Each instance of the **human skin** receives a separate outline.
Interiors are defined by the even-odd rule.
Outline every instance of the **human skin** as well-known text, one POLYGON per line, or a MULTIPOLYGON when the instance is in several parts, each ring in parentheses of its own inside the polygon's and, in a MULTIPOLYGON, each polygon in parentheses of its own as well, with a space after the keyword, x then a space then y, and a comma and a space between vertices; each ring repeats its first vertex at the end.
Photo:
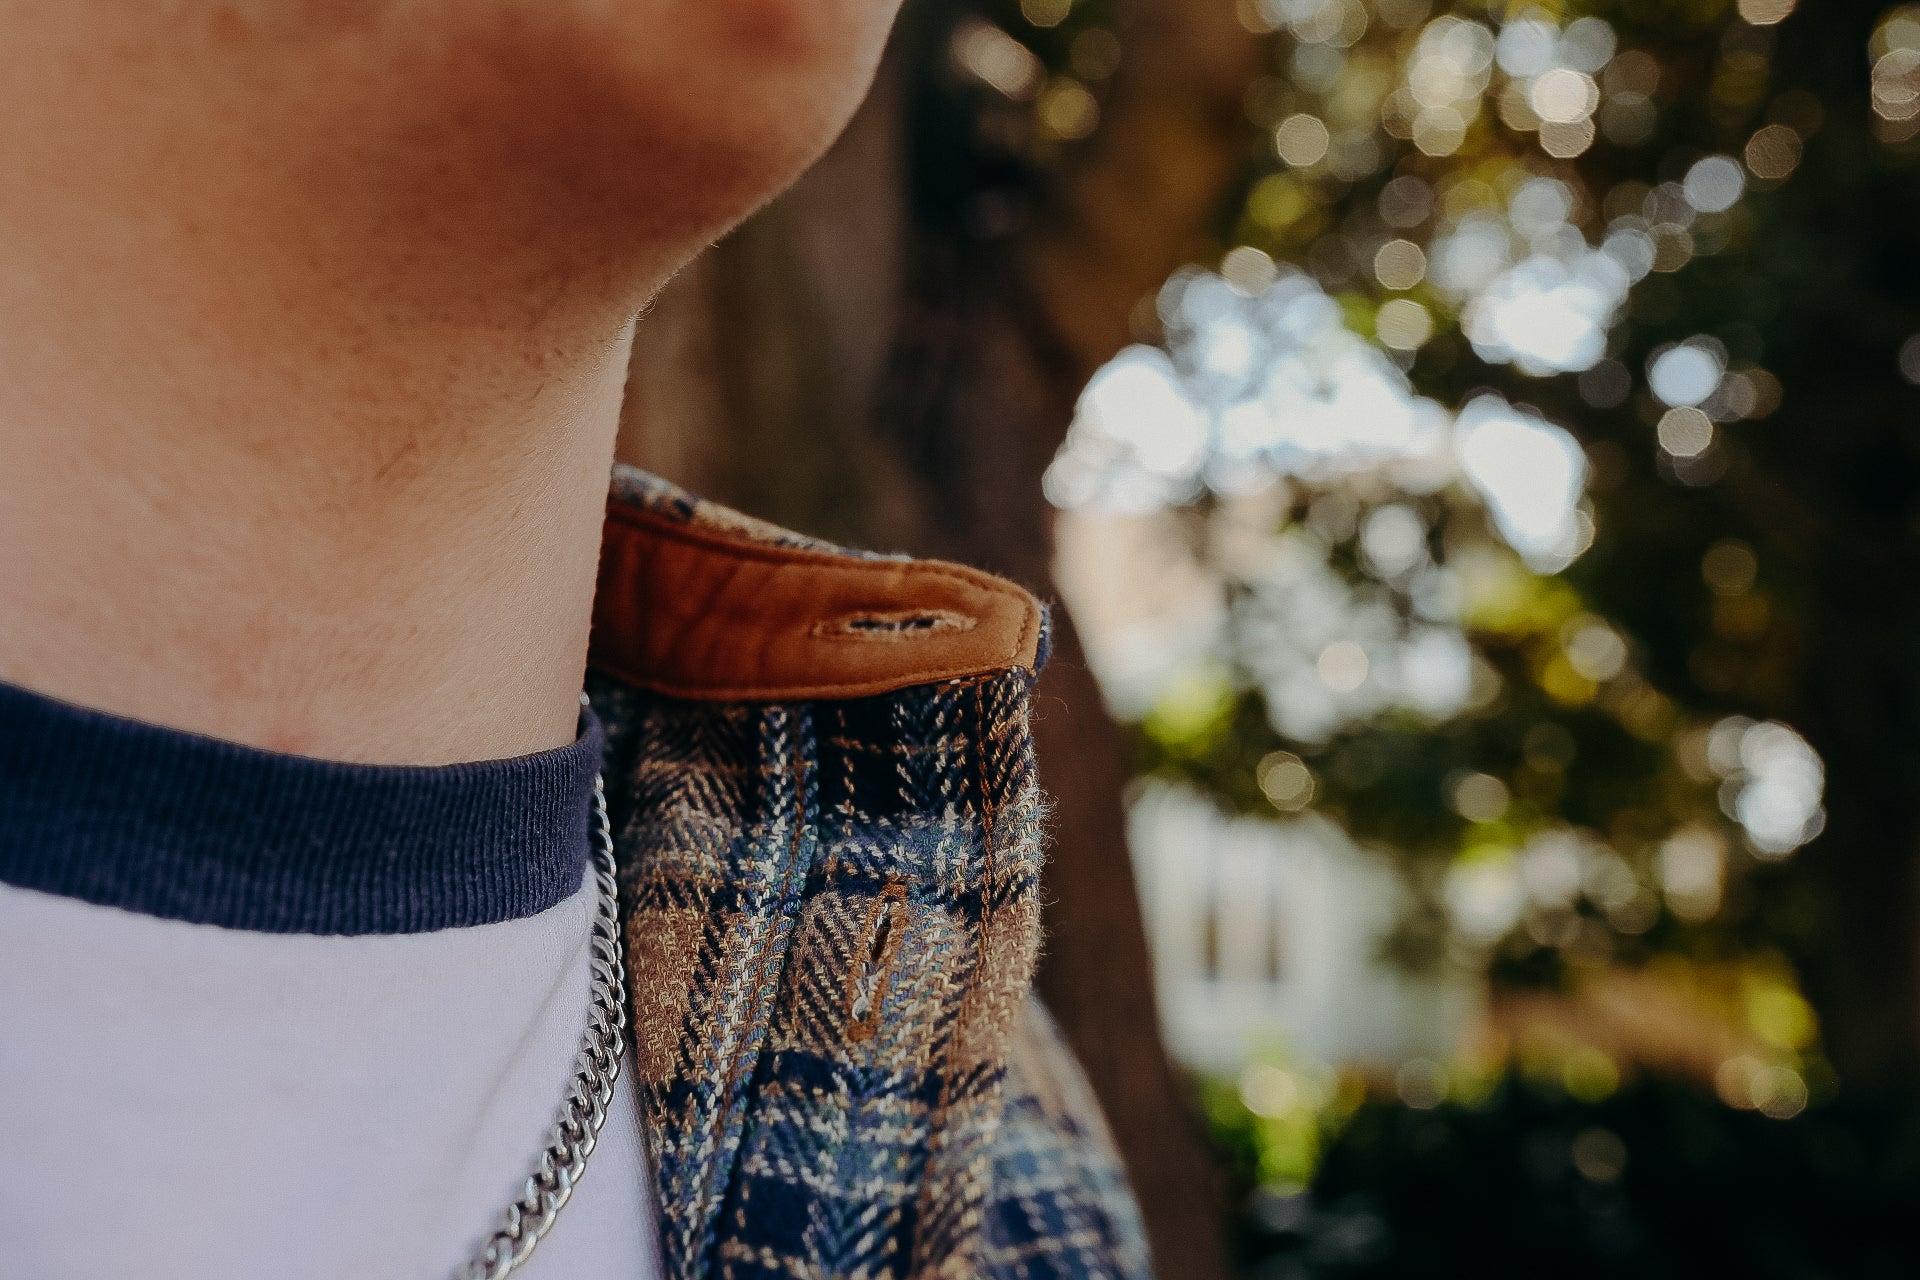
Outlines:
POLYGON ((575 729, 606 484, 633 315, 679 266, 804 170, 844 124, 872 77, 895 0, 0 0, 0 678, 86 706, 264 747, 352 761, 429 764, 515 755, 568 743, 575 729))

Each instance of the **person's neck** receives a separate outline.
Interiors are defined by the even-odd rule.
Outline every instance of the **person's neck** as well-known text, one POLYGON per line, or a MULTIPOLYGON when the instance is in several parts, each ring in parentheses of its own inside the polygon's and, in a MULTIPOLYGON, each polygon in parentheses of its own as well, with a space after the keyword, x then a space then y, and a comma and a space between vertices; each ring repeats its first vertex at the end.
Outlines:
POLYGON ((431 333, 373 334, 340 345, 323 335, 283 351, 272 334, 236 343, 119 314, 102 327, 42 310, 0 310, 0 549, 0 680, 111 713, 277 750, 348 761, 429 764, 515 756, 566 744, 575 735, 604 504, 631 326, 593 326, 437 342, 431 333))

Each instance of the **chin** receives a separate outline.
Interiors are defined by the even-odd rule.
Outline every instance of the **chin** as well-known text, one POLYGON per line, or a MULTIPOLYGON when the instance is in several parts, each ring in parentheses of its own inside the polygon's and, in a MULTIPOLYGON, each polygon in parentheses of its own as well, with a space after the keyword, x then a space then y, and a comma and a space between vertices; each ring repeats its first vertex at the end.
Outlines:
POLYGON ((440 75, 412 83, 438 86, 440 100, 415 103, 442 118, 453 155, 463 155, 482 198, 503 206, 519 195, 552 235, 598 232, 657 243, 669 270, 789 185, 832 143, 861 101, 877 67, 899 0, 514 0, 434 51, 440 75))
POLYGON ((316 309, 329 301, 424 318, 435 324, 519 325, 565 315, 571 298, 584 325, 627 313, 697 252, 792 182, 836 137, 868 90, 899 0, 180 0, 161 6, 92 1, 43 7, 44 17, 21 30, 14 86, 0 85, 0 105, 35 115, 39 134, 69 141, 34 152, 43 190, 85 190, 88 205, 209 229, 203 239, 251 245, 242 284, 316 309))

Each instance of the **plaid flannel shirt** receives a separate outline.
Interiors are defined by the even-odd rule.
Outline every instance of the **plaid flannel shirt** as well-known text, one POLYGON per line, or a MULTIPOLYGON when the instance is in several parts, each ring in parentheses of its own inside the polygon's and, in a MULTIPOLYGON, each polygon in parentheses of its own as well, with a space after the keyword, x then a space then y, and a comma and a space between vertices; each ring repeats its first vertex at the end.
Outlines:
POLYGON ((840 551, 725 511, 636 471, 616 473, 596 616, 590 696, 608 734, 607 780, 620 872, 638 1073, 666 1274, 673 1280, 786 1278, 1145 1277, 1150 1273, 1136 1205, 1085 1080, 1029 989, 1038 943, 1044 804, 1036 783, 1028 721, 1033 674, 1044 659, 1044 614, 1018 589, 969 569, 840 551))

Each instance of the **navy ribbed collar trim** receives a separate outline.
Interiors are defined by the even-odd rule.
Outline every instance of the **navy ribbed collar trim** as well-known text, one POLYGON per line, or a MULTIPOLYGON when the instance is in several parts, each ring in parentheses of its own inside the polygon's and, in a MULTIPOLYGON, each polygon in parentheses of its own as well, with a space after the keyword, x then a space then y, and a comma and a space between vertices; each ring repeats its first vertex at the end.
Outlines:
POLYGON ((602 729, 587 711, 578 741, 567 748, 513 759, 438 767, 358 766, 274 753, 84 710, 0 682, 0 882, 168 918, 265 932, 362 935, 422 932, 530 916, 580 891, 589 855, 588 813, 602 751, 602 729))

